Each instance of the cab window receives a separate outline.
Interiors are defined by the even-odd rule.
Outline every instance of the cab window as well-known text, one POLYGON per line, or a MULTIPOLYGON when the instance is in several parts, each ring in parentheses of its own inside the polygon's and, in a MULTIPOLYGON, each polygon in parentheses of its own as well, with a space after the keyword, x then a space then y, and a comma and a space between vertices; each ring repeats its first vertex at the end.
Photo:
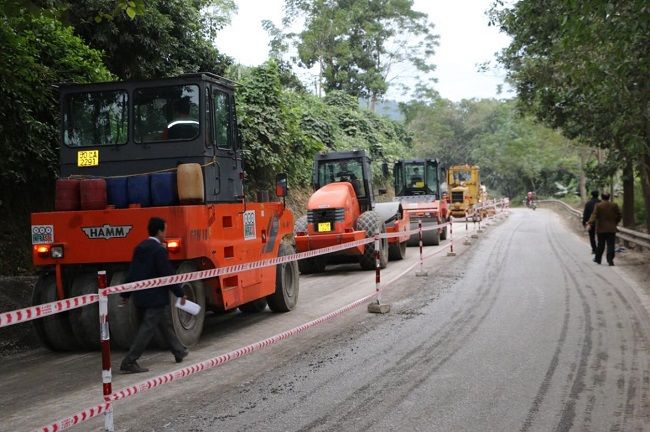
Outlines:
POLYGON ((170 86, 136 89, 134 93, 134 132, 135 142, 142 143, 193 140, 199 136, 200 128, 199 103, 199 88, 195 85, 170 86))
POLYGON ((213 90, 213 111, 214 141, 217 147, 223 149, 232 149, 232 129, 230 119, 231 107, 230 98, 228 94, 218 90, 213 90))
POLYGON ((65 96, 63 103, 63 142, 66 146, 77 147, 99 146, 125 144, 128 138, 128 95, 126 91, 119 90, 117 91, 107 91, 72 93, 65 96))

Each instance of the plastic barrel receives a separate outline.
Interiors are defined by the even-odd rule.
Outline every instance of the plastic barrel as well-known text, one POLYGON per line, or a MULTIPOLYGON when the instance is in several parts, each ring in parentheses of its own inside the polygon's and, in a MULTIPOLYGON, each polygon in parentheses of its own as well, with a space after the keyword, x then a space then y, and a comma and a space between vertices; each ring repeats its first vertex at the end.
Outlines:
POLYGON ((177 177, 175 172, 166 172, 162 173, 157 173, 151 174, 150 180, 151 200, 153 206, 170 206, 178 203, 177 177))
POLYGON ((147 207, 151 205, 150 183, 149 175, 129 176, 127 182, 128 200, 129 204, 138 204, 143 207, 147 207))
POLYGON ((127 177, 122 177, 120 178, 110 178, 106 179, 107 185, 107 198, 108 204, 113 205, 117 208, 124 208, 128 207, 127 177))
POLYGON ((196 163, 178 164, 177 171, 178 195, 179 199, 182 204, 195 204, 204 202, 204 187, 202 170, 200 165, 196 163))
POLYGON ((57 179, 55 186, 55 211, 70 211, 79 210, 80 206, 80 179, 57 179))
POLYGON ((80 202, 82 210, 96 210, 105 209, 107 204, 107 191, 105 179, 83 179, 80 184, 80 202))

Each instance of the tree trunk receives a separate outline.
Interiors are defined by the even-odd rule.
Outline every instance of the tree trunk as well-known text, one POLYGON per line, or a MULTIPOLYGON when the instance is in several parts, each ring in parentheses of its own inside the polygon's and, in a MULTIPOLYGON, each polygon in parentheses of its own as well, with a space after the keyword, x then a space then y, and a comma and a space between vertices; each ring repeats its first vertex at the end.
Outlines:
POLYGON ((634 170, 632 161, 628 159, 625 163, 623 170, 622 180, 623 182, 623 207, 622 211, 623 215, 622 221, 624 227, 635 227, 634 200, 634 170))
POLYGON ((587 194, 586 185, 587 179, 585 174, 584 167, 587 161, 587 157, 584 150, 579 151, 580 156, 579 189, 581 204, 584 205, 587 200, 587 194))
POLYGON ((374 113, 375 111, 377 99, 377 96, 374 94, 372 94, 370 100, 370 111, 374 113))
POLYGON ((650 233, 650 155, 646 154, 641 160, 639 165, 639 169, 641 176, 641 184, 643 193, 645 210, 645 214, 646 220, 645 219, 647 233, 650 233))

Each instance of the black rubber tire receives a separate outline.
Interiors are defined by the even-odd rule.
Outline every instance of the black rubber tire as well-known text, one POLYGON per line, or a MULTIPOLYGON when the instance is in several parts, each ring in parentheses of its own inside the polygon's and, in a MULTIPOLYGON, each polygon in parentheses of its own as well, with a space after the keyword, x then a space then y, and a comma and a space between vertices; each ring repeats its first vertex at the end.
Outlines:
POLYGON ((314 257, 310 258, 306 258, 298 261, 298 267, 301 274, 321 273, 325 271, 327 264, 327 257, 323 255, 314 257))
MULTIPOLYGON (((366 232, 366 238, 374 237, 375 234, 381 233, 385 233, 385 225, 381 220, 378 214, 373 211, 366 211, 360 215, 356 222, 355 227, 356 230, 366 232)), ((359 263, 362 269, 367 270, 375 269, 375 258, 374 253, 375 249, 374 242, 366 244, 363 255, 360 256, 359 263)), ((380 263, 380 268, 386 268, 388 260, 388 242, 386 238, 381 238, 380 243, 381 247, 379 259, 380 263)))
MULTIPOLYGON (((133 295, 125 306, 121 304, 121 298, 119 294, 113 294, 108 297, 108 305, 111 348, 124 350, 128 350, 139 328, 140 318, 138 311, 133 302, 133 295)), ((110 286, 118 285, 124 282, 126 275, 126 271, 117 271, 112 276, 110 282, 110 286)))
POLYGON ((432 246, 430 245, 436 246, 440 244, 440 234, 437 228, 432 230, 424 231, 423 234, 423 246, 432 246))
MULTIPOLYGON (((100 348, 99 315, 98 304, 94 303, 83 307, 74 309, 70 311, 70 321, 73 332, 80 346, 85 349, 95 350, 100 348)), ((98 292, 96 273, 78 273, 74 275, 70 292, 70 297, 96 293, 98 292)))
MULTIPOLYGON (((180 284, 189 300, 202 306, 200 312, 195 316, 189 314, 175 307, 176 300, 176 296, 170 292, 170 310, 173 328, 179 340, 187 347, 194 345, 198 342, 203 329, 203 325, 205 318, 206 295, 205 288, 202 280, 187 282, 180 284)), ((177 274, 192 272, 197 271, 197 265, 191 261, 185 261, 177 268, 177 274)))
POLYGON ((243 313, 250 314, 259 313, 265 310, 267 305, 267 301, 266 298, 262 298, 240 305, 239 310, 243 313))
POLYGON ((389 260, 401 260, 405 258, 406 254, 407 241, 397 243, 389 243, 389 260))
MULTIPOLYGON (((299 293, 299 282, 298 263, 295 261, 283 264, 276 265, 276 288, 275 293, 266 297, 270 309, 274 312, 287 312, 293 310, 297 304, 299 293)), ((279 248, 278 257, 285 256, 295 253, 294 247, 287 243, 281 243, 279 248)))
POLYGON ((448 226, 445 226, 440 234, 440 240, 445 240, 447 239, 448 231, 448 226))
MULTIPOLYGON (((327 264, 327 258, 324 256, 318 256, 316 257, 303 259, 298 262, 298 266, 301 274, 306 274, 319 273, 324 272, 327 264)), ((294 235, 299 232, 307 232, 307 228, 308 224, 306 215, 303 215, 295 221, 294 226, 294 235)))
MULTIPOLYGON (((38 337, 42 344, 49 349, 55 351, 72 351, 80 348, 72 331, 69 320, 69 312, 62 312, 32 321, 38 337)), ((35 285, 32 296, 32 304, 37 305, 57 301, 55 275, 51 275, 41 276, 35 285)))

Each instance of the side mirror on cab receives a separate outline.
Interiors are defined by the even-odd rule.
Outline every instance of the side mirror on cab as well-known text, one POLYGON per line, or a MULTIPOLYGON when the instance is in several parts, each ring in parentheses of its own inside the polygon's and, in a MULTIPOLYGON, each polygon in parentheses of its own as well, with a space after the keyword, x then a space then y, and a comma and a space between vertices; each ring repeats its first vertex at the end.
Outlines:
POLYGON ((280 173, 276 175, 276 181, 275 192, 277 197, 286 197, 288 192, 288 177, 286 173, 280 173))

